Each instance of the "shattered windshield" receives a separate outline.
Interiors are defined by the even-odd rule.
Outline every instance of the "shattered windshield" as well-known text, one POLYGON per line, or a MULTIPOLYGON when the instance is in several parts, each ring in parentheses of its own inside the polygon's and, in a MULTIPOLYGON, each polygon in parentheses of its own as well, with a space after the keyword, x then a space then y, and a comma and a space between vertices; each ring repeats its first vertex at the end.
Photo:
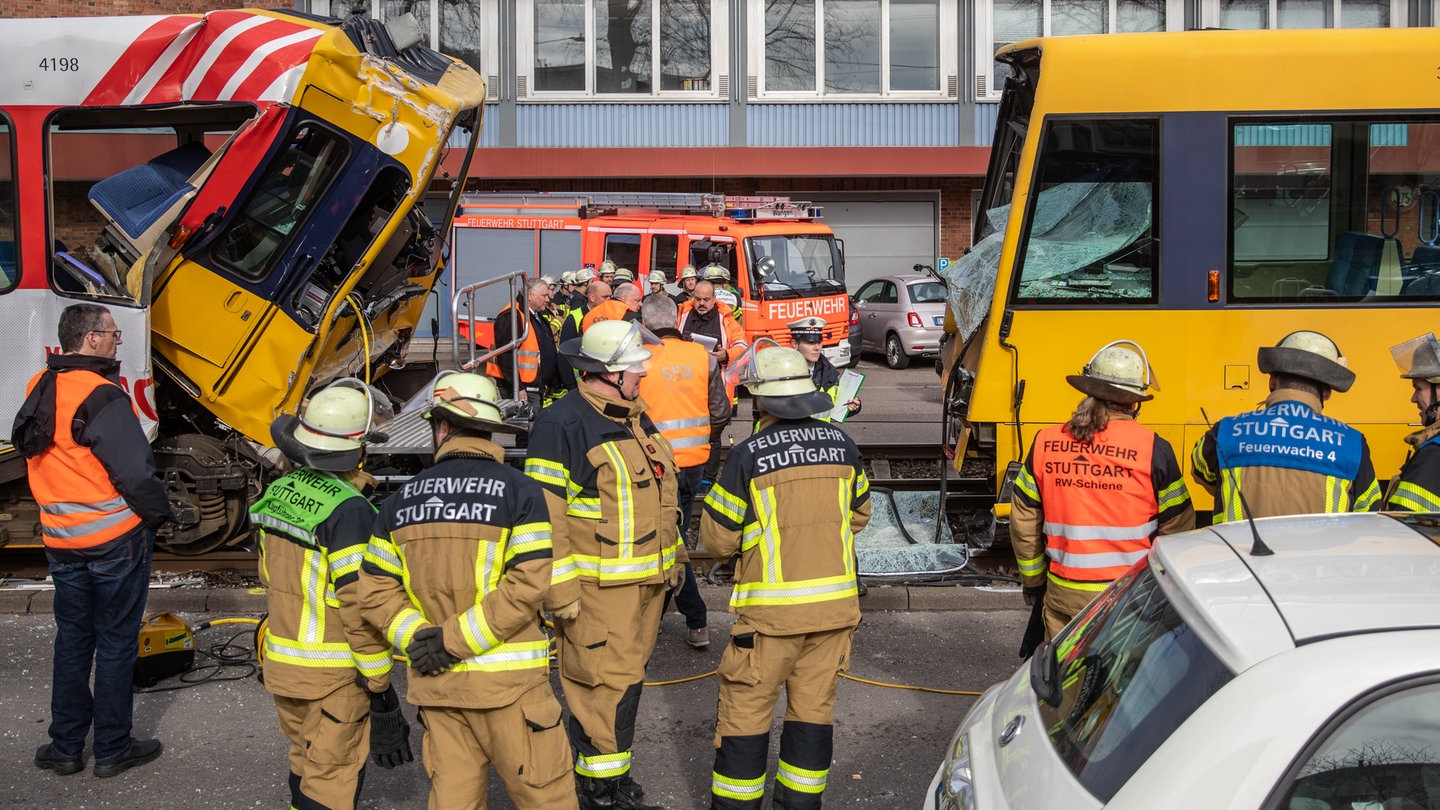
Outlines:
POLYGON ((1153 120, 1106 120, 1092 121, 1058 121, 1047 126, 1035 172, 1036 200, 1022 246, 1013 303, 1069 303, 1081 299, 1091 304, 1156 302, 1159 246, 1154 204, 1158 172, 1158 123, 1153 120))
POLYGON ((845 291, 843 271, 834 239, 830 234, 791 234, 748 237, 744 240, 751 277, 752 289, 763 290, 766 298, 805 297, 821 294, 831 294, 845 291))

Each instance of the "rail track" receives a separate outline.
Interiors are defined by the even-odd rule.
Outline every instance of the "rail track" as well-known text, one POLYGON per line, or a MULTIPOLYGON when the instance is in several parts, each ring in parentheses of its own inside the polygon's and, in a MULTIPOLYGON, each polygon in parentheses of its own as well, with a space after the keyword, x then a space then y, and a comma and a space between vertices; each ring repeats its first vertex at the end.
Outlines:
MULTIPOLYGON (((984 476, 957 475, 947 464, 943 465, 935 444, 872 442, 860 445, 871 486, 898 492, 939 492, 944 474, 946 511, 952 522, 952 529, 988 511, 993 499, 990 481, 984 476)), ((257 552, 252 548, 232 548, 197 556, 156 552, 152 568, 157 574, 171 576, 190 574, 209 581, 219 575, 235 577, 254 577, 257 564, 257 552)), ((43 551, 36 548, 0 548, 0 576, 12 579, 43 579, 48 574, 43 551)), ((983 548, 972 548, 971 557, 978 567, 988 570, 1000 570, 1013 563, 1008 554, 983 548)), ((692 551, 692 557, 701 569, 708 567, 710 561, 702 546, 692 551)), ((729 449, 721 447, 722 457, 729 449)))

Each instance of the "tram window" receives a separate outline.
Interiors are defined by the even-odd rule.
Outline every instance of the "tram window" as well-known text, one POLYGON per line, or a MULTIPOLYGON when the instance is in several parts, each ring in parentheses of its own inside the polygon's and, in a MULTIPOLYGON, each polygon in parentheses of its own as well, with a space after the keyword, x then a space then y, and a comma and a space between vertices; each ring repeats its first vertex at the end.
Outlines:
POLYGON ((265 277, 291 238, 317 209, 317 205, 345 162, 349 149, 340 137, 314 125, 308 124, 299 127, 269 165, 240 212, 216 239, 212 254, 217 261, 244 277, 255 280, 265 277))
POLYGON ((13 129, 7 120, 0 120, 0 293, 15 288, 19 278, 17 239, 17 203, 14 170, 13 129))
POLYGON ((1156 215, 1159 151, 1158 121, 1151 119, 1077 120, 1064 119, 1047 122, 1037 159, 1034 201, 1022 243, 1013 302, 1019 304, 1075 304, 1120 306, 1153 303, 1157 300, 1158 238, 1156 215))
POLYGON ((605 247, 604 254, 606 259, 613 262, 617 269, 623 267, 636 271, 640 270, 639 265, 641 234, 630 234, 612 233, 605 236, 605 247))
POLYGON ((1366 117, 1326 120, 1237 122, 1231 127, 1230 252, 1229 298, 1237 302, 1318 305, 1351 305, 1376 301, 1440 300, 1440 172, 1434 168, 1440 152, 1440 120, 1366 117))

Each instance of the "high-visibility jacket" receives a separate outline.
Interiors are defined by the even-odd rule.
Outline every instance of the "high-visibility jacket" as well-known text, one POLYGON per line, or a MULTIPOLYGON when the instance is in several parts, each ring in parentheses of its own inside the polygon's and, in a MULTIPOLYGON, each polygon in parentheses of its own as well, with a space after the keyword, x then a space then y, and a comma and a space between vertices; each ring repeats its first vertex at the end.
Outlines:
POLYGON ((601 587, 663 583, 672 568, 688 559, 678 532, 678 501, 675 459, 670 446, 644 411, 644 403, 604 394, 583 383, 573 392, 539 413, 532 430, 524 472, 543 486, 552 524, 557 560, 570 559, 573 569, 557 565, 547 606, 563 606, 579 596, 577 576, 601 587))
MULTIPOLYGON (((143 522, 111 480, 109 472, 89 447, 78 444, 72 432, 73 418, 79 408, 94 391, 102 386, 112 386, 125 396, 122 388, 94 371, 76 369, 55 375, 55 417, 52 443, 36 456, 27 459, 28 482, 40 510, 40 522, 43 541, 47 548, 66 550, 90 549, 114 541, 139 527, 143 522)), ((33 376, 26 388, 29 396, 45 372, 33 376)))
MULTIPOLYGON (((535 328, 530 328, 521 344, 515 350, 519 377, 521 384, 530 384, 536 380, 539 372, 541 358, 537 334, 535 328)), ((508 379, 506 370, 502 369, 501 363, 510 364, 505 352, 488 360, 485 367, 486 375, 499 379, 508 379)), ((511 304, 501 310, 496 319, 497 323, 510 317, 510 312, 515 305, 511 304)), ((521 313, 521 318, 529 318, 529 313, 521 313)))
POLYGON ((447 651, 461 660, 442 674, 408 678, 407 699, 414 705, 474 709, 505 707, 548 678, 549 646, 537 617, 552 578, 551 528, 541 488, 505 462, 503 448, 474 436, 452 436, 438 448, 435 464, 413 477, 382 503, 362 566, 361 599, 366 620, 383 630, 397 651, 405 651, 417 631, 431 625, 440 626, 447 651))
MULTIPOLYGON (((745 337, 744 329, 732 315, 732 309, 721 302, 715 305, 718 312, 719 329, 717 334, 706 332, 697 332, 719 340, 718 347, 726 352, 726 362, 734 361, 743 355, 749 344, 745 337)), ((686 326, 693 311, 693 301, 678 306, 677 330, 686 336, 697 333, 694 329, 687 330, 686 326)), ((726 387, 728 396, 734 401, 736 386, 727 381, 726 387)))
POLYGON ((647 407, 649 416, 660 433, 670 443, 677 467, 683 469, 703 464, 709 459, 711 424, 709 400, 709 379, 712 357, 701 345, 678 338, 663 338, 660 346, 651 348, 652 353, 649 370, 640 382, 639 392, 647 407))
POLYGON ((1440 422, 1406 436, 1405 441, 1415 449, 1403 465, 1399 474, 1391 483, 1386 494, 1382 511, 1424 512, 1440 512, 1440 422))
POLYGON ((389 684, 391 646, 381 634, 362 619, 358 596, 358 576, 376 512, 360 488, 373 486, 373 478, 360 471, 340 475, 303 467, 273 482, 250 510, 251 522, 261 530, 260 574, 266 586, 269 609, 264 655, 265 685, 271 693, 299 699, 318 699, 353 681, 357 670, 367 678, 371 691, 383 691, 389 684))
POLYGON ((1107 427, 1083 443, 1072 436, 1065 424, 1046 427, 1037 434, 1021 472, 1015 480, 1011 520, 1012 543, 1024 584, 1034 587, 1045 581, 1047 570, 1051 581, 1070 587, 1098 591, 1125 572, 1148 552, 1156 535, 1194 528, 1193 507, 1172 447, 1150 429, 1130 419, 1112 415, 1107 427))
POLYGON ((772 635, 788 635, 857 626, 860 619, 854 537, 870 519, 869 485, 858 448, 842 430, 814 419, 778 420, 772 416, 762 419, 761 430, 733 446, 720 477, 705 499, 701 522, 701 538, 714 560, 726 560, 737 554, 730 608, 759 632, 772 635))
POLYGON ((1320 413, 1321 401, 1309 394, 1283 388, 1272 392, 1259 410, 1222 419, 1197 441, 1192 454, 1192 475, 1213 494, 1218 487, 1214 523, 1237 521, 1248 517, 1370 511, 1378 505, 1381 495, 1365 437, 1357 430, 1320 413))
POLYGON ((596 323, 608 320, 617 320, 634 319, 634 311, 622 302, 616 299, 608 299, 590 309, 582 318, 580 329, 582 334, 596 323))

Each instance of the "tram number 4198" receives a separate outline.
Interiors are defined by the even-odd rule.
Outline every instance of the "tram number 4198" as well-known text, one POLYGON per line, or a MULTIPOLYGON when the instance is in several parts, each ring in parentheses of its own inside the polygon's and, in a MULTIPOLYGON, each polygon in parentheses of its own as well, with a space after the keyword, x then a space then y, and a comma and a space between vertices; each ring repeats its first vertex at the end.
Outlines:
POLYGON ((41 59, 38 66, 41 71, 70 72, 74 72, 79 70, 79 61, 78 57, 50 57, 41 59))

